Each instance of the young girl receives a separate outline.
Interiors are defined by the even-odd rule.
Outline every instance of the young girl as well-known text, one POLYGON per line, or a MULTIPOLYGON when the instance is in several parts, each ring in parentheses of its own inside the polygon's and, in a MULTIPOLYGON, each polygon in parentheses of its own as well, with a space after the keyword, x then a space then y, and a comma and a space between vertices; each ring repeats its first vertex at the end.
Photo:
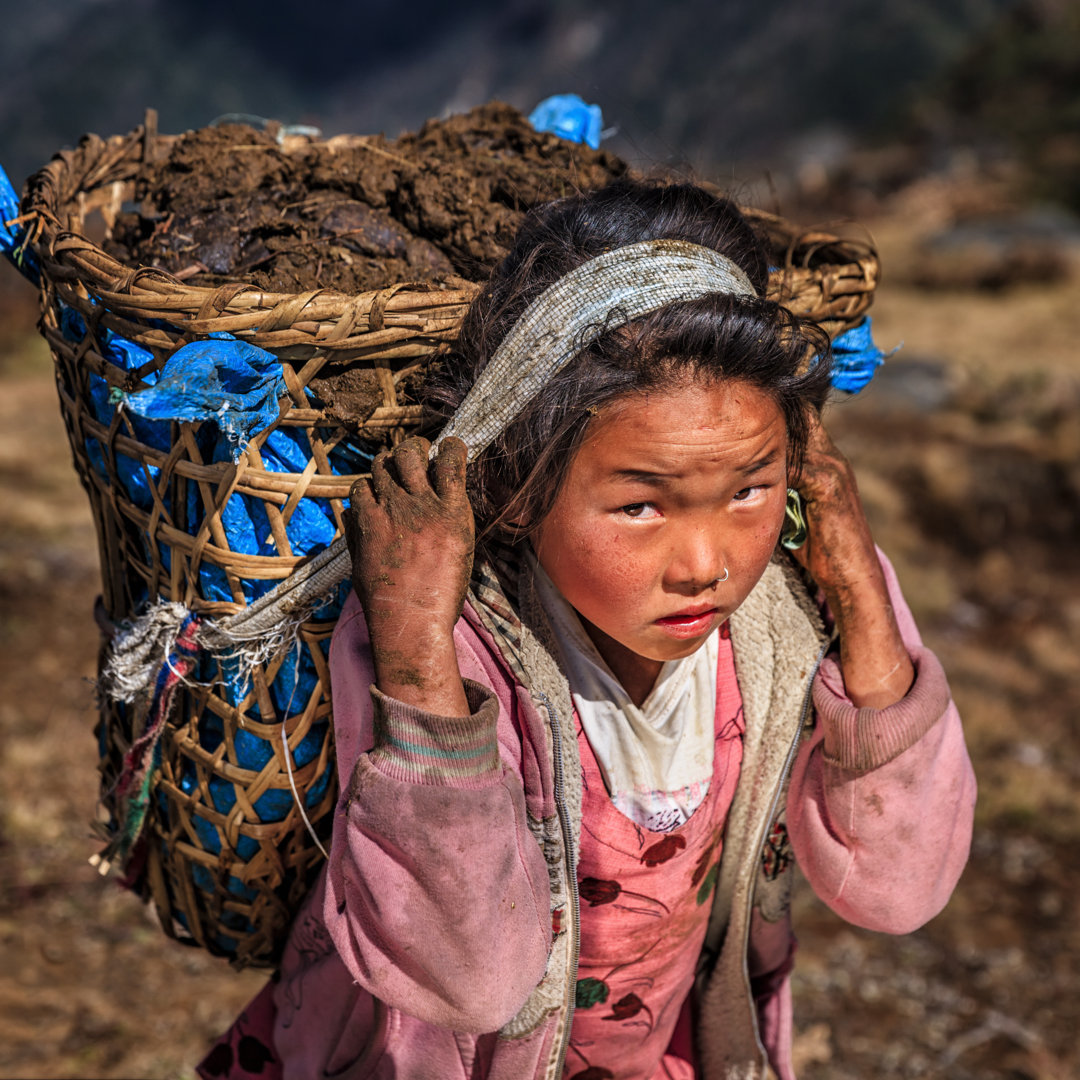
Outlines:
POLYGON ((435 451, 416 437, 383 454, 353 491, 348 525, 355 591, 336 629, 331 656, 341 794, 328 867, 294 923, 280 974, 202 1065, 202 1075, 479 1080, 676 1080, 792 1076, 789 892, 794 860, 822 900, 853 924, 897 934, 917 928, 945 905, 968 855, 975 783, 940 663, 922 645, 889 565, 875 550, 850 470, 817 419, 830 382, 823 335, 766 298, 767 256, 734 206, 695 187, 622 183, 535 210, 467 317, 458 346, 428 386, 432 407, 450 427, 435 451), (792 556, 779 545, 789 484, 803 494, 809 537, 792 556))

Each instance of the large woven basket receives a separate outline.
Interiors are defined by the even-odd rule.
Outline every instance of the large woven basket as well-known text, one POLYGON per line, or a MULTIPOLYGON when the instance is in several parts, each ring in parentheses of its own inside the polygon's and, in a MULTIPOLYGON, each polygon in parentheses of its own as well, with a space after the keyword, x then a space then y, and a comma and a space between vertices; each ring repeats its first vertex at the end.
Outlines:
MULTIPOLYGON (((96 211, 107 229, 132 194, 139 167, 172 143, 147 124, 120 138, 86 137, 75 150, 63 152, 29 181, 22 203, 23 220, 41 269, 42 330, 53 352, 59 398, 77 470, 90 500, 99 538, 106 623, 117 624, 143 611, 156 597, 179 602, 198 614, 219 617, 235 613, 338 536, 350 486, 380 445, 394 442, 419 422, 419 408, 399 402, 399 382, 454 336, 477 287, 459 279, 350 296, 325 290, 295 295, 268 294, 240 281, 213 289, 188 285, 155 268, 122 266, 87 236, 96 211), (214 460, 199 424, 171 422, 166 438, 148 436, 126 409, 116 407, 119 392, 137 392, 180 346, 221 331, 270 351, 279 359, 287 390, 277 422, 255 437, 239 460, 214 460), (312 405, 304 389, 331 359, 374 370, 382 403, 351 431, 312 405), (231 549, 223 519, 241 503, 246 513, 263 515, 274 553, 259 556, 231 549), (293 550, 289 527, 295 514, 317 512, 327 524, 322 537, 305 551, 293 550), (266 460, 267 440, 283 430, 301 455, 289 469, 266 460), (146 350, 134 367, 124 342, 146 350)), ((165 931, 246 965, 275 963, 288 923, 324 858, 314 837, 327 844, 336 797, 327 649, 341 597, 301 627, 301 650, 256 667, 250 686, 241 693, 220 665, 197 673, 203 685, 185 688, 163 734, 148 824, 146 859, 133 884, 154 901, 165 931)), ((860 321, 872 298, 879 264, 870 246, 819 233, 804 236, 780 218, 751 211, 773 246, 773 290, 788 306, 821 322, 833 334, 860 321)), ((99 731, 105 829, 115 828, 113 791, 137 724, 134 709, 103 700, 99 731)), ((309 150, 311 139, 294 137, 275 153, 309 150)))

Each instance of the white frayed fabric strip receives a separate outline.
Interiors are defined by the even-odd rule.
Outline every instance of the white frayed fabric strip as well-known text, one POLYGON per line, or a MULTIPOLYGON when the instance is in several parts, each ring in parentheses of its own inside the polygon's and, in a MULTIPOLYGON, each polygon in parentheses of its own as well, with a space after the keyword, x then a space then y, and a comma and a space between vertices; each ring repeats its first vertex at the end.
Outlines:
POLYGON ((98 688, 109 698, 131 704, 153 685, 163 664, 173 650, 183 621, 190 613, 182 603, 161 601, 153 606, 143 615, 123 627, 111 643, 107 662, 102 672, 98 688))
POLYGON ((537 297, 508 333, 454 415, 432 445, 433 454, 441 441, 452 434, 466 442, 470 462, 498 437, 549 380, 603 333, 672 303, 683 302, 716 293, 749 296, 757 295, 745 273, 732 261, 713 249, 681 241, 661 239, 637 243, 605 252, 569 272, 537 297))

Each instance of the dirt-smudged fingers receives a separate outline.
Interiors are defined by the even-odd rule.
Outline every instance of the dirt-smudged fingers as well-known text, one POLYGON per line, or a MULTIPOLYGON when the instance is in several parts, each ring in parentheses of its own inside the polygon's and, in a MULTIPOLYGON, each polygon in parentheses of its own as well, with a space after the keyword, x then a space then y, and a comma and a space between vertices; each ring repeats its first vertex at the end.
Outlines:
POLYGON ((390 451, 382 451, 374 459, 371 469, 371 482, 376 500, 381 504, 387 500, 399 486, 390 471, 390 451))
POLYGON ((350 506, 344 510, 344 517, 360 519, 367 515, 377 504, 371 478, 366 475, 356 480, 350 488, 349 500, 350 506))
POLYGON ((369 477, 361 477, 351 486, 349 499, 350 505, 343 510, 342 520, 347 547, 354 559, 363 540, 364 520, 376 505, 375 498, 369 477))
POLYGON ((433 486, 440 499, 463 495, 466 475, 467 451, 466 445, 460 438, 449 436, 439 444, 438 452, 431 469, 433 486))
POLYGON ((411 494, 417 495, 430 490, 428 478, 428 459, 430 443, 425 439, 413 436, 405 440, 395 448, 392 455, 394 468, 401 486, 411 494))

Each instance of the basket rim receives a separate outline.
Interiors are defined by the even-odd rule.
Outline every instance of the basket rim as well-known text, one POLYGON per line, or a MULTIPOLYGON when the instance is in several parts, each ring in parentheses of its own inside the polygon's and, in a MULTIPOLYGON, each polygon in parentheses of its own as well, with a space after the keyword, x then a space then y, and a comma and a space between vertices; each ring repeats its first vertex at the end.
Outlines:
MULTIPOLYGON (((429 282, 402 282, 354 295, 330 288, 288 293, 270 292, 240 278, 215 286, 189 284, 157 266, 123 264, 71 224, 88 210, 120 206, 123 186, 134 181, 137 170, 182 136, 156 134, 156 121, 149 119, 123 136, 85 135, 74 150, 61 151, 26 181, 20 216, 45 275, 62 289, 64 300, 89 313, 95 306, 108 326, 125 314, 143 327, 146 321, 166 322, 180 333, 200 336, 222 331, 264 343, 274 352, 294 346, 316 345, 329 351, 393 345, 419 333, 435 343, 451 337, 482 285, 450 274, 429 282)), ((800 315, 822 322, 838 319, 827 298, 863 294, 866 302, 838 317, 852 325, 868 308, 879 277, 879 259, 872 240, 844 237, 820 227, 803 228, 777 214, 756 207, 739 206, 745 217, 785 253, 783 265, 775 268, 770 290, 786 303, 818 287, 827 297, 821 310, 803 306, 800 315), (809 265, 828 248, 828 257, 815 266, 809 265)), ((370 145, 371 135, 330 137, 290 136, 283 144, 256 148, 287 155, 319 145, 332 147, 370 145)), ((143 330, 142 340, 168 348, 174 343, 167 331, 143 330)))
MULTIPOLYGON (((41 264, 43 276, 59 288, 63 300, 87 314, 93 312, 114 330, 116 315, 168 324, 181 334, 205 335, 222 330, 239 337, 262 339, 277 334, 265 343, 278 348, 316 343, 332 352, 357 346, 358 340, 375 347, 419 334, 441 341, 455 327, 481 286, 452 274, 427 282, 404 282, 354 295, 330 288, 285 293, 266 291, 248 281, 234 280, 215 286, 189 284, 157 266, 123 264, 72 225, 75 219, 100 206, 88 206, 89 195, 102 192, 101 205, 118 207, 137 170, 155 155, 152 150, 181 136, 156 136, 144 123, 125 135, 108 137, 85 135, 74 150, 64 150, 26 180, 19 217, 27 232, 29 245, 41 264), (298 341, 281 340, 300 324, 305 325, 298 341), (382 343, 371 339, 380 331, 388 336, 382 343)), ((174 344, 169 332, 140 327, 142 341, 168 348, 174 344)), ((305 138, 304 145, 335 142, 305 138)), ((291 152, 299 147, 274 148, 280 152, 291 152)), ((340 145, 356 142, 335 137, 340 145)))

